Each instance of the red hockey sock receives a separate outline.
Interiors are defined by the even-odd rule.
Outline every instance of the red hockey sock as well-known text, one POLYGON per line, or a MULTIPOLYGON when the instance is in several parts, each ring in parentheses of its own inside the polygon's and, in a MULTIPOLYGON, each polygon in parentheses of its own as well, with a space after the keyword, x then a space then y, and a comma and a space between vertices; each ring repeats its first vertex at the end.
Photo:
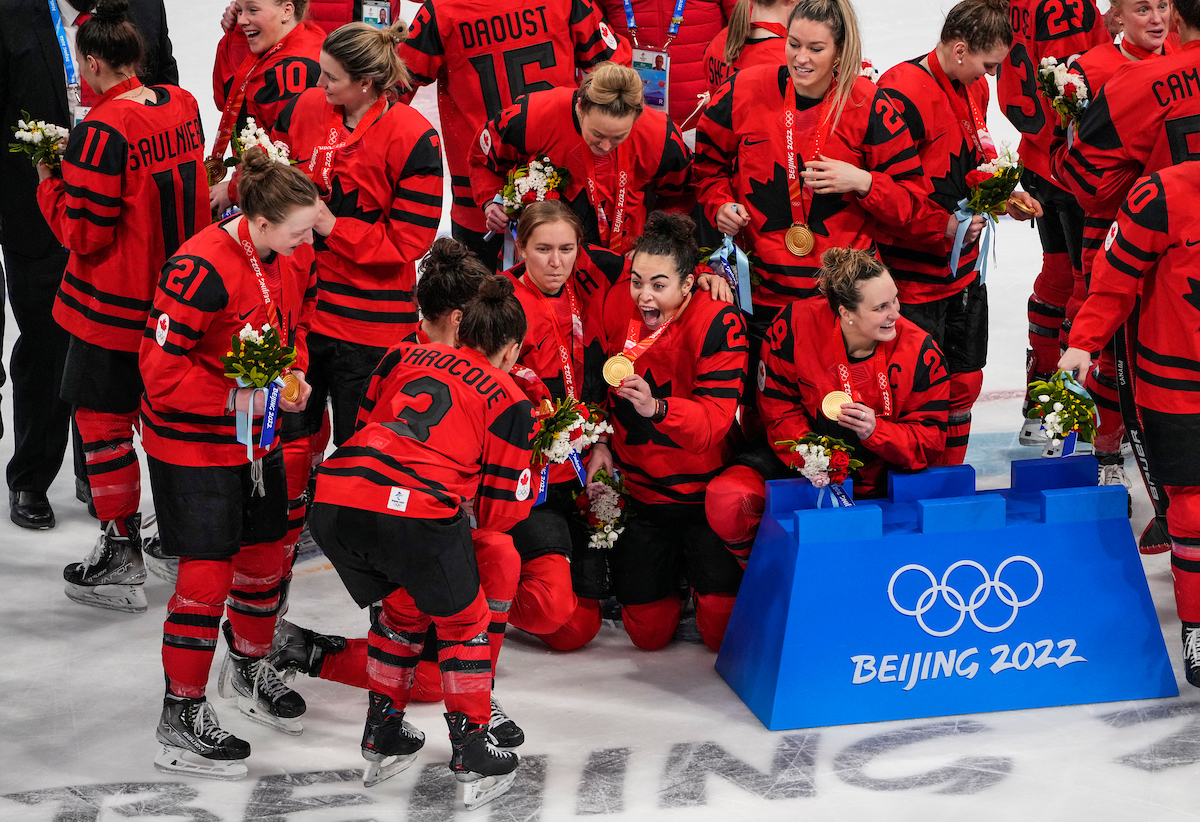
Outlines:
POLYGON ((971 409, 978 397, 981 390, 983 375, 982 371, 959 373, 950 375, 950 402, 946 448, 941 458, 936 464, 942 466, 951 466, 963 464, 968 445, 972 418, 971 409))
POLYGON ((128 414, 105 413, 80 407, 75 410, 75 420, 81 436, 86 463, 86 472, 97 516, 102 523, 115 521, 118 532, 125 536, 126 518, 137 512, 141 495, 139 462, 133 446, 133 431, 139 412, 135 411, 128 414))
POLYGON ((602 621, 599 601, 594 599, 578 598, 576 609, 566 623, 552 633, 538 635, 539 638, 552 648, 559 651, 571 651, 585 646, 596 636, 601 626, 602 621))
POLYGON ((450 617, 433 617, 438 633, 438 656, 442 679, 446 712, 464 712, 471 722, 480 725, 487 725, 491 715, 490 702, 493 674, 490 645, 487 629, 489 619, 488 608, 482 590, 467 608, 450 617))
POLYGON ((696 605, 697 627, 704 644, 713 651, 719 651, 734 605, 736 596, 727 594, 696 594, 696 605))
POLYGON ((228 615, 234 637, 235 650, 249 657, 262 657, 270 652, 280 599, 280 587, 285 549, 282 540, 270 543, 244 545, 233 559, 233 583, 229 592, 228 615))
POLYGON ((233 578, 233 563, 231 559, 217 560, 184 559, 180 560, 175 592, 168 604, 163 634, 162 659, 170 693, 180 697, 203 698, 217 644, 220 620, 233 578))
POLYGON ((442 688, 440 666, 436 660, 421 658, 415 669, 412 697, 413 701, 428 703, 435 703, 443 701, 444 696, 442 688))
POLYGON ((747 466, 733 465, 723 471, 709 483, 705 498, 705 513, 710 526, 720 539, 730 546, 740 561, 745 562, 761 520, 765 504, 765 480, 759 472, 747 466))
POLYGON ((1059 338, 1066 315, 1066 308, 1074 289, 1074 271, 1068 253, 1043 253, 1042 269, 1035 281, 1028 304, 1029 344, 1034 353, 1034 374, 1053 374, 1060 355, 1059 338))
POLYGON ((476 530, 472 534, 482 589, 490 615, 487 631, 491 650, 491 663, 494 671, 501 650, 512 604, 520 580, 521 570, 520 556, 513 545, 512 539, 508 534, 494 531, 476 530))
POLYGON ((635 646, 644 650, 657 650, 667 646, 679 625, 681 606, 678 596, 672 595, 658 601, 639 605, 622 605, 622 618, 625 629, 635 646))
POLYGON ((400 589, 384 599, 384 608, 372 626, 368 636, 366 671, 369 690, 384 694, 392 698, 394 709, 403 710, 409 702, 413 681, 413 671, 421 654, 429 617, 421 613, 404 590, 400 589))
POLYGON ((520 571, 520 579, 509 616, 509 622, 520 629, 536 635, 552 633, 567 622, 575 612, 577 601, 572 585, 570 563, 563 555, 547 554, 522 563, 520 571))
POLYGON ((366 689, 370 687, 366 670, 369 644, 367 639, 357 638, 346 638, 346 648, 337 654, 326 653, 322 659, 318 678, 348 685, 357 688, 366 689))
POLYGON ((1120 451, 1122 438, 1125 432, 1124 422, 1120 412, 1118 385, 1115 370, 1115 363, 1110 348, 1106 347, 1101 352, 1095 367, 1087 375, 1085 387, 1095 401, 1100 417, 1100 421, 1094 442, 1096 451, 1114 453, 1120 451))

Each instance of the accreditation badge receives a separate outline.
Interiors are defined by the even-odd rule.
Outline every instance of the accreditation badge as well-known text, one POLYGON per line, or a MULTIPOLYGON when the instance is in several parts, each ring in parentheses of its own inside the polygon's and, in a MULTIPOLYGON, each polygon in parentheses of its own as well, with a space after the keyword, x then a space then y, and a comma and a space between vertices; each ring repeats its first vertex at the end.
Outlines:
POLYGON ((391 24, 391 13, 389 3, 384 0, 362 0, 361 15, 361 21, 381 29, 385 28, 391 24))
POLYGON ((632 66, 640 76, 643 84, 644 100, 645 106, 667 114, 669 105, 669 87, 670 55, 664 50, 645 48, 634 48, 632 66))

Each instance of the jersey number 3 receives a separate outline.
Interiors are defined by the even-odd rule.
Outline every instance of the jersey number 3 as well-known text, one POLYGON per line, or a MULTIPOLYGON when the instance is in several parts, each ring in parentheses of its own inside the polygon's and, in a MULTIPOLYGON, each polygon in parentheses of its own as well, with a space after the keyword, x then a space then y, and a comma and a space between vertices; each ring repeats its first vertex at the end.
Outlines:
POLYGON ((410 407, 403 410, 401 417, 412 432, 413 438, 421 442, 426 442, 430 435, 431 429, 440 423, 452 408, 452 399, 449 387, 439 380, 429 375, 409 381, 400 390, 400 394, 415 399, 422 396, 429 396, 429 403, 424 411, 418 411, 410 407))

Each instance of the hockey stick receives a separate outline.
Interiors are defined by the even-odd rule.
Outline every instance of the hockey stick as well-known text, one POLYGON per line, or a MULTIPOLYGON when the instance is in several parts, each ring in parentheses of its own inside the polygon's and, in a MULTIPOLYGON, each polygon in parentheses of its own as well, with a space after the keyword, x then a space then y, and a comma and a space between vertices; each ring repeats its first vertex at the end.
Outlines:
POLYGON ((1116 362, 1116 374, 1121 412, 1127 435, 1136 457, 1139 471, 1154 508, 1154 516, 1139 539, 1139 551, 1144 554, 1155 554, 1170 550, 1171 544, 1166 517, 1169 502, 1163 487, 1155 480, 1150 456, 1145 444, 1144 429, 1140 412, 1134 401, 1134 381, 1131 364, 1135 362, 1140 302, 1139 297, 1130 316, 1114 335, 1112 343, 1116 362))

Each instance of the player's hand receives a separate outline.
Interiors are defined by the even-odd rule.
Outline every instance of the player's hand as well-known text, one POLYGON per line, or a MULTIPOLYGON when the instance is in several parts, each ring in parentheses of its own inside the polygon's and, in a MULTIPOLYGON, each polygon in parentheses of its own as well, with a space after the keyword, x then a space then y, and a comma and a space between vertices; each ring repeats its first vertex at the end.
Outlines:
POLYGON ((304 411, 312 391, 311 385, 307 382, 304 372, 293 369, 290 373, 297 378, 299 384, 300 392, 298 399, 294 402, 288 402, 280 396, 279 405, 280 409, 287 412, 295 412, 304 411))
POLYGON ((877 425, 877 420, 875 412, 870 406, 857 402, 841 404, 841 411, 836 420, 841 426, 855 432, 861 440, 865 440, 871 436, 877 425))
POLYGON ((313 228, 315 232, 323 237, 328 237, 333 233, 337 219, 329 209, 327 203, 323 200, 318 200, 319 211, 318 218, 313 228))
POLYGON ((1067 373, 1074 373, 1078 379, 1086 375, 1091 365, 1090 353, 1081 349, 1071 347, 1061 356, 1057 368, 1067 373))
POLYGON ((657 405, 656 399, 652 394, 649 385, 642 376, 636 373, 622 380, 620 387, 614 389, 614 393, 630 402, 639 415, 649 419, 654 415, 657 405))
POLYGON ((1025 191, 1014 191, 1007 204, 1007 212, 1009 216, 1018 221, 1027 221, 1044 216, 1044 212, 1040 203, 1025 191), (1022 202, 1028 209, 1034 210, 1032 214, 1014 204, 1012 201, 1022 202))
POLYGON ((819 194, 839 194, 853 192, 860 197, 865 197, 871 190, 873 179, 870 173, 849 163, 819 155, 818 159, 809 163, 801 174, 803 182, 819 194))
POLYGON ((244 414, 248 412, 250 408, 251 399, 253 396, 254 401, 254 417, 258 418, 263 416, 265 412, 265 402, 260 389, 248 388, 240 388, 236 390, 234 406, 237 412, 244 414), (254 397, 256 391, 260 392, 259 396, 254 397))
POLYGON ((698 276, 696 280, 696 289, 710 292, 712 300, 730 304, 733 304, 733 292, 729 283, 725 278, 712 273, 705 273, 698 276))
POLYGON ((232 30, 236 27, 238 14, 238 8, 236 2, 230 2, 228 6, 223 11, 220 24, 223 31, 228 32, 232 30))
MULTIPOLYGON (((984 227, 987 217, 984 215, 973 215, 963 241, 963 247, 967 247, 978 239, 984 227)), ((951 214, 944 235, 947 239, 952 240, 955 238, 959 224, 958 219, 951 214)))
POLYGON ((735 235, 750 222, 746 207, 733 203, 726 203, 718 210, 715 220, 716 228, 726 235, 735 235))
POLYGON ((210 205, 210 209, 215 212, 218 216, 222 214, 232 206, 232 201, 228 193, 229 181, 223 181, 211 187, 209 193, 210 205))
POLYGON ((493 202, 485 206, 484 210, 487 229, 498 234, 507 230, 510 218, 501 205, 493 202))
POLYGON ((587 465, 586 476, 587 487, 590 498, 592 494, 590 488, 594 482, 594 478, 597 472, 602 469, 611 477, 614 469, 612 454, 609 447, 606 443, 598 442, 592 445, 587 465))
POLYGON ((54 176, 53 170, 46 164, 44 160, 39 160, 36 167, 39 183, 49 179, 54 176))

